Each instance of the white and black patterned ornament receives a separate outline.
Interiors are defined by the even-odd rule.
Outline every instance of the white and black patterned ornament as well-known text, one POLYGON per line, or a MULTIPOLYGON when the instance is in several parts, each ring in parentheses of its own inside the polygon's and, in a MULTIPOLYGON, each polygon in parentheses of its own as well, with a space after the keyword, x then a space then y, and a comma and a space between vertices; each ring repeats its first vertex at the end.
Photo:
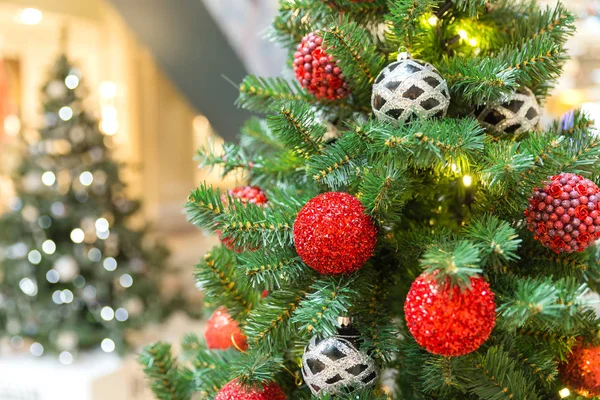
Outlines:
POLYGON ((311 339, 305 349, 302 360, 302 372, 304 379, 314 396, 325 393, 332 395, 343 393, 345 388, 361 389, 373 386, 377 381, 379 375, 378 370, 372 358, 357 348, 356 342, 359 337, 356 331, 349 326, 349 318, 340 318, 341 327, 337 335, 323 339, 316 336, 311 339))
POLYGON ((375 115, 379 120, 398 125, 416 118, 422 118, 443 117, 446 113, 450 103, 450 98, 447 84, 433 65, 422 61, 411 59, 407 53, 400 53, 397 61, 387 66, 377 77, 373 86, 372 99, 372 108, 375 115))
POLYGON ((488 130, 499 134, 518 135, 522 133, 535 130, 540 120, 541 115, 540 108, 535 96, 531 90, 525 87, 523 87, 509 96, 506 101, 498 105, 483 107, 476 112, 477 118, 482 126, 488 130))

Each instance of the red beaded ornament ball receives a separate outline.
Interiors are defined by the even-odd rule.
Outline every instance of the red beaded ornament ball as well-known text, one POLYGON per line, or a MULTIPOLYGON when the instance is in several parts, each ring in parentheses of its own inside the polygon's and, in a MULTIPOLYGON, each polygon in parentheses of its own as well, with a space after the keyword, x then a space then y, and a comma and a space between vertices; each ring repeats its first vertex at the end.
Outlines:
POLYGON ((364 264, 373 254, 377 238, 377 230, 370 216, 365 213, 365 208, 357 198, 347 193, 335 192, 329 192, 320 195, 308 201, 300 211, 294 224, 294 240, 297 252, 304 262, 319 273, 332 275, 353 272, 361 268, 364 264))
POLYGON ((437 283, 434 275, 424 273, 414 281, 408 294, 404 307, 407 326, 417 343, 431 353, 446 356, 461 356, 477 350, 488 338, 495 324, 496 316, 496 307, 493 293, 489 285, 482 277, 470 277, 471 288, 462 289, 447 282, 437 283))
POLYGON ((333 100, 347 97, 350 93, 347 83, 341 70, 332 56, 327 54, 323 47, 323 39, 316 33, 312 32, 303 38, 298 46, 294 56, 294 70, 296 77, 303 87, 307 89, 309 93, 313 94, 316 98, 333 100))
POLYGON ((226 384, 218 393, 215 398, 215 400, 287 400, 286 395, 277 383, 273 382, 263 386, 262 390, 249 388, 243 388, 235 379, 226 384))
POLYGON ((600 396, 600 347, 594 347, 581 345, 574 348, 572 352, 565 363, 560 364, 559 369, 561 380, 570 388, 575 391, 580 395, 587 398, 591 398, 596 396, 600 396))
MULTIPOLYGON (((228 191, 229 196, 240 200, 244 204, 250 203, 260 205, 266 205, 268 201, 265 194, 261 188, 254 186, 246 186, 244 187, 239 187, 228 191)), ((221 231, 217 230, 216 232, 220 240, 228 248, 240 252, 247 249, 236 245, 232 237, 224 237, 221 231)), ((223 195, 221 199, 224 204, 227 205, 228 201, 227 197, 223 195)))
POLYGON ((582 251, 600 237, 600 191, 597 185, 582 176, 570 173, 561 173, 544 182, 544 187, 535 189, 525 213, 529 230, 535 233, 535 239, 539 241, 545 246, 559 253, 566 252, 582 251))
POLYGON ((224 307, 219 307, 212 315, 207 322, 204 333, 206 344, 209 349, 219 349, 224 350, 233 347, 241 351, 245 351, 248 347, 247 343, 247 339, 240 329, 237 322, 233 319, 224 307))

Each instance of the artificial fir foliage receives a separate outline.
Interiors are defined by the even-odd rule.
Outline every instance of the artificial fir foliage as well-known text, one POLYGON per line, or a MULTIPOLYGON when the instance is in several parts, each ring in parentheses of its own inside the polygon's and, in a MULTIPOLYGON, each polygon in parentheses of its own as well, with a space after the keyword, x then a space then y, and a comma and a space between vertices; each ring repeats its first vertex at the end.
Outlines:
MULTIPOLYGON (((166 343, 155 344, 142 356, 155 392, 160 399, 213 398, 230 380, 251 388, 276 382, 290 399, 320 398, 325 399, 514 399, 525 400, 560 399, 560 390, 571 384, 571 399, 578 399, 579 383, 558 377, 559 363, 569 365, 570 353, 579 346, 597 347, 600 320, 589 306, 588 292, 599 289, 600 269, 595 245, 560 254, 543 246, 529 230, 525 215, 532 192, 545 190, 547 178, 564 174, 595 182, 599 174, 600 139, 590 131, 590 120, 578 111, 544 129, 537 127, 534 102, 506 103, 516 93, 530 90, 541 105, 567 60, 564 44, 575 28, 573 18, 562 4, 541 10, 534 1, 488 0, 377 0, 361 2, 346 0, 282 0, 270 36, 290 51, 290 65, 320 69, 321 63, 300 64, 301 52, 320 46, 328 55, 323 64, 337 66, 349 90, 348 97, 322 96, 294 79, 247 77, 240 86, 239 107, 266 115, 264 120, 252 119, 242 129, 240 145, 226 144, 222 151, 200 150, 201 166, 222 168, 225 174, 242 171, 249 185, 260 185, 269 199, 267 208, 235 200, 225 208, 219 191, 204 184, 192 192, 186 205, 191 223, 213 232, 218 228, 249 250, 239 253, 217 245, 198 266, 197 276, 210 305, 227 307, 248 339, 248 350, 210 351, 202 340, 185 338, 183 351, 190 363, 176 364, 166 343), (431 64, 437 71, 397 93, 416 101, 431 88, 448 89, 449 106, 432 115, 415 111, 398 121, 377 120, 370 105, 379 75, 405 51, 420 62, 412 69, 431 64), (382 374, 374 386, 363 386, 341 371, 345 353, 335 346, 321 353, 316 348, 339 337, 338 317, 351 318, 358 333, 357 348, 382 374), (482 110, 503 106, 512 110, 511 118, 526 117, 517 128, 511 119, 513 134, 502 134, 477 120, 482 110), (332 212, 337 200, 314 202, 329 192, 344 193, 362 205, 332 212), (352 236, 361 224, 344 222, 369 219, 376 230, 376 245, 371 251, 369 236, 352 236), (340 260, 336 275, 314 265, 331 263, 340 260), (309 370, 301 370, 302 357, 313 362, 309 370), (333 125, 340 134, 332 140, 326 136, 333 125), (303 218, 305 209, 324 220, 303 218), (319 390, 309 386, 322 371, 319 380, 319 390), (313 249, 298 243, 323 243, 313 249)), ((393 92, 403 81, 389 79, 387 90, 393 92)))
POLYGON ((83 108, 85 90, 81 73, 62 55, 53 66, 48 81, 42 89, 44 125, 35 136, 28 132, 22 136, 26 151, 14 177, 16 196, 12 201, 11 211, 0 217, 0 337, 23 339, 33 354, 38 356, 45 352, 70 352, 73 356, 79 349, 100 348, 109 351, 126 349, 125 329, 140 328, 182 305, 162 299, 159 290, 160 279, 166 269, 167 250, 158 244, 146 227, 132 228, 130 222, 138 212, 140 204, 127 198, 123 181, 119 177, 120 165, 111 159, 108 143, 113 139, 99 131, 99 122, 83 108))

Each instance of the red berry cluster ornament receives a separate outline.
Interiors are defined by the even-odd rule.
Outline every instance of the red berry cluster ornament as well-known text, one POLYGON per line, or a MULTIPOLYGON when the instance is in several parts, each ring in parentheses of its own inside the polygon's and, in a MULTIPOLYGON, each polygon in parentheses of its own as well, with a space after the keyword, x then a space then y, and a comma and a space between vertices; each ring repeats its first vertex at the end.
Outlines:
POLYGON ((332 56, 327 54, 323 47, 323 39, 317 33, 313 32, 303 38, 298 46, 294 56, 294 70, 296 77, 303 87, 307 89, 309 93, 313 94, 316 98, 333 100, 347 97, 350 93, 347 83, 341 70, 332 56))
POLYGON ((600 395, 600 347, 596 347, 580 345, 575 348, 569 356, 566 363, 562 363, 559 367, 560 376, 563 383, 583 397, 590 398, 600 395))
POLYGON ((320 195, 308 201, 300 211, 294 224, 294 240, 297 252, 306 264, 320 273, 333 275, 345 273, 351 273, 361 268, 364 264, 373 254, 377 238, 377 230, 371 217, 365 213, 365 208, 357 198, 347 193, 335 192, 329 192, 320 195))
POLYGON ((451 285, 449 281, 442 283, 436 282, 435 275, 424 273, 414 281, 408 294, 404 307, 407 326, 417 343, 431 353, 446 356, 461 356, 477 350, 488 338, 495 324, 496 316, 496 307, 493 293, 489 285, 482 277, 470 277, 471 288, 464 289, 451 285))
MULTIPOLYGON (((245 186, 243 187, 239 187, 228 191, 229 196, 240 200, 244 204, 249 203, 259 205, 266 205, 268 201, 264 192, 261 188, 254 186, 245 186)), ((217 230, 216 232, 220 240, 228 248, 240 252, 246 250, 245 247, 237 246, 232 237, 223 237, 221 230, 217 230)), ((223 195, 221 199, 225 206, 229 202, 227 197, 223 195)))
POLYGON ((246 336, 242 332, 237 323, 230 315, 224 307, 219 307, 212 315, 207 322, 204 334, 206 344, 209 349, 217 349, 224 350, 233 347, 241 351, 245 351, 248 348, 246 336))
POLYGON ((533 196, 529 199, 530 204, 525 212, 529 230, 535 233, 535 239, 540 241, 543 245, 559 253, 566 252, 582 251, 600 237, 600 191, 597 185, 582 176, 570 173, 561 173, 544 182, 544 187, 534 189, 533 196))
POLYGON ((287 400, 287 398, 280 386, 273 382, 264 385, 262 389, 243 388, 237 380, 233 380, 226 384, 218 393, 215 398, 215 400, 287 400))

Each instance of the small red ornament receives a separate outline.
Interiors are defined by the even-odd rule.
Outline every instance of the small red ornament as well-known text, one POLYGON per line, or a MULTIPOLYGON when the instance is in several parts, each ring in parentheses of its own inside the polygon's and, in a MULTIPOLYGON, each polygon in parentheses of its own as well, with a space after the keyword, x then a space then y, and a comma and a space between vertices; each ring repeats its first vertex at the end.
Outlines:
POLYGON ((300 211, 294 224, 294 240, 297 252, 306 264, 320 273, 334 275, 344 273, 348 274, 361 268, 364 264, 373 254, 377 238, 377 230, 370 216, 365 213, 365 208, 357 198, 347 193, 335 192, 329 192, 320 195, 308 201, 300 211))
POLYGON ((286 395, 278 384, 274 382, 271 382, 263 386, 262 390, 249 388, 243 388, 235 379, 226 384, 218 393, 215 398, 215 400, 287 400, 286 395))
MULTIPOLYGON (((246 186, 244 187, 239 187, 228 191, 229 196, 240 200, 244 204, 249 203, 259 205, 266 205, 268 201, 265 194, 261 188, 254 186, 246 186)), ((247 249, 236 245, 232 237, 223 237, 221 230, 217 230, 216 233, 223 244, 228 248, 237 252, 241 252, 247 249)), ((223 195, 221 199, 225 206, 228 204, 228 198, 223 195)))
POLYGON ((600 347, 596 347, 580 345, 573 349, 566 362, 559 365, 559 371, 561 380, 570 388, 574 390, 580 395, 587 398, 591 398, 596 396, 600 396, 600 347))
POLYGON ((529 205, 525 213, 529 230, 534 232, 534 237, 544 245, 558 253, 567 252, 582 251, 600 238, 600 190, 595 183, 579 175, 568 173, 561 173, 544 182, 543 188, 536 188, 529 201, 529 205))
POLYGON ((245 351, 248 347, 247 343, 247 339, 240 329, 237 322, 233 319, 224 307, 219 307, 212 315, 207 322, 204 333, 206 344, 209 349, 219 349, 224 350, 233 347, 241 351, 245 351))
POLYGON ((461 356, 477 350, 488 338, 495 324, 496 316, 494 294, 491 290, 489 284, 481 277, 470 277, 471 288, 462 290, 457 286, 452 286, 449 281, 441 284, 435 281, 435 275, 423 273, 414 281, 408 294, 404 307, 407 326, 417 343, 431 353, 446 356, 461 356))
POLYGON ((317 33, 313 32, 303 38, 298 46, 294 56, 294 70, 296 77, 303 87, 307 89, 309 93, 313 94, 316 98, 333 100, 347 97, 350 93, 347 83, 341 70, 332 56, 326 53, 323 46, 323 39, 317 33))

